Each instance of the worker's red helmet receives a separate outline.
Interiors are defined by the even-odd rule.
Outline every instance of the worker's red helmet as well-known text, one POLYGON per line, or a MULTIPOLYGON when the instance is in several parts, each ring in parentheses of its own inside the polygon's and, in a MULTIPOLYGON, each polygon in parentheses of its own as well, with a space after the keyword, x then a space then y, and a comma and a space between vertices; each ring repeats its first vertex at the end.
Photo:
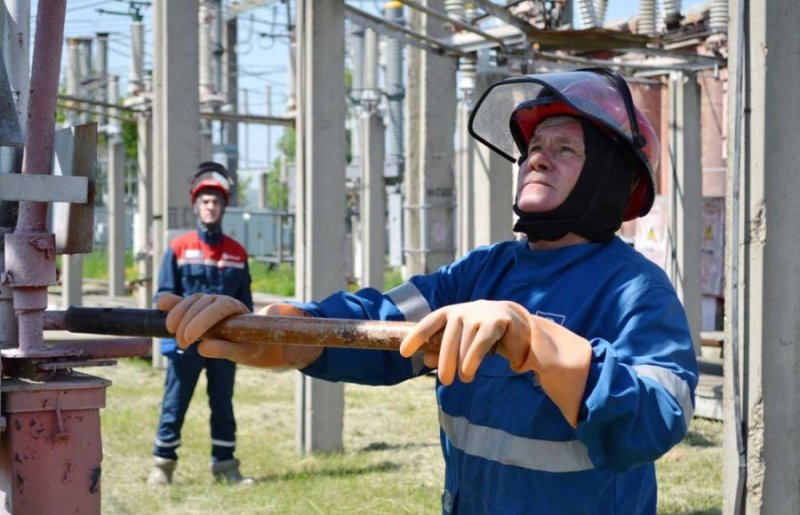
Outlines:
POLYGON ((546 118, 562 115, 582 117, 593 122, 605 130, 612 138, 631 152, 636 157, 638 181, 630 194, 623 218, 627 220, 646 215, 652 206, 655 194, 655 175, 658 169, 660 154, 660 144, 655 131, 645 116, 634 106, 628 85, 622 77, 612 70, 604 68, 590 68, 566 72, 536 74, 508 78, 490 86, 477 102, 470 117, 469 128, 470 135, 513 163, 527 156, 528 144, 538 124, 546 118))
POLYGON ((227 169, 222 165, 217 162, 202 162, 198 167, 197 171, 190 180, 190 195, 191 203, 194 204, 197 197, 202 190, 207 189, 212 189, 220 192, 224 199, 226 206, 229 201, 230 190, 234 183, 232 179, 229 177, 227 169))

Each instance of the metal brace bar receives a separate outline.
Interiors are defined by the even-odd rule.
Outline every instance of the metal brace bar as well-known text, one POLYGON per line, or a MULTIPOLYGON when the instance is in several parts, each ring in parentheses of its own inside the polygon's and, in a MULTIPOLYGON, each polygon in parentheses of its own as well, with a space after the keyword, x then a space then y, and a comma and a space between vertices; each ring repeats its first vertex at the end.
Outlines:
POLYGON ((89 181, 88 177, 72 176, 55 176, 47 174, 0 174, 0 200, 13 201, 48 202, 63 202, 79 204, 85 204, 89 197, 89 181))
POLYGON ((434 38, 423 35, 398 24, 390 22, 381 18, 349 5, 345 3, 346 17, 356 23, 392 38, 416 47, 422 48, 426 50, 454 55, 460 57, 466 57, 468 54, 453 46, 434 38))

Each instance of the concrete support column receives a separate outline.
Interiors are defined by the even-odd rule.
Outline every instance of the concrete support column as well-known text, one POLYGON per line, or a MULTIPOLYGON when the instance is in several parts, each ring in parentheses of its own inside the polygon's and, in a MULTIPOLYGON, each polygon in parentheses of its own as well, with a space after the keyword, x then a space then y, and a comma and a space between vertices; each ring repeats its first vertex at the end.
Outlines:
MULTIPOLYGON (((29 40, 30 28, 30 6, 28 0, 6 0, 4 16, 1 21, 3 29, 0 33, 0 45, 10 90, 19 93, 11 96, 22 140, 24 141, 28 108, 30 64, 29 40)), ((0 348, 10 348, 17 345, 17 322, 13 307, 13 298, 12 289, 6 285, 0 285, 0 348)), ((12 232, 15 226, 18 206, 16 202, 0 201, 0 273, 5 272, 5 249, 4 238, 6 233, 12 232)), ((0 149, 0 173, 19 173, 21 169, 23 148, 4 147, 0 149)))
MULTIPOLYGON (((419 95, 419 111, 420 129, 415 138, 420 150, 419 160, 420 186, 416 201, 420 210, 422 269, 423 273, 430 273, 453 260, 455 252, 454 221, 454 137, 457 102, 456 91, 456 58, 425 52, 420 57, 421 81, 419 95)), ((438 38, 447 37, 447 30, 440 21, 423 14, 421 24, 423 33, 430 37, 438 38)), ((426 6, 439 11, 444 10, 444 0, 426 0, 426 6)))
POLYGON ((670 210, 670 244, 672 255, 668 262, 668 273, 685 308, 696 351, 700 353, 700 334, 702 318, 702 285, 701 276, 702 222, 702 183, 700 125, 700 103, 698 83, 694 74, 683 72, 673 72, 670 77, 669 85, 671 100, 670 133, 670 146, 672 150, 672 184, 669 190, 670 210))
MULTIPOLYGON (((186 84, 198 84, 198 0, 188 0, 180 2, 157 2, 154 7, 153 137, 153 268, 157 276, 170 235, 194 227, 194 218, 188 192, 188 180, 200 161, 199 114, 198 89, 186 84)), ((165 367, 165 361, 160 352, 153 352, 153 364, 157 367, 165 367)))
MULTIPOLYGON (((188 180, 196 168, 200 158, 199 121, 199 100, 197 88, 188 88, 187 84, 198 84, 198 0, 190 0, 183 2, 160 2, 156 4, 156 37, 154 81, 154 124, 159 127, 155 144, 154 166, 162 183, 154 188, 161 191, 165 231, 187 229, 194 227, 194 217, 189 199, 188 180)), ((160 254, 156 257, 159 263, 163 252, 163 243, 160 254)))
POLYGON ((474 197, 474 245, 479 246, 509 239, 513 237, 512 226, 514 194, 514 177, 516 167, 500 156, 486 147, 472 140, 472 175, 474 183, 472 190, 474 197))
MULTIPOLYGON (((404 278, 423 273, 422 247, 421 236, 421 210, 419 205, 420 177, 421 172, 419 156, 420 151, 417 140, 421 127, 420 95, 421 91, 421 62, 423 51, 417 47, 409 46, 408 51, 408 77, 406 93, 407 111, 407 122, 404 133, 405 165, 403 186, 404 192, 403 252, 404 256, 404 278)), ((420 32, 422 23, 422 13, 417 10, 410 10, 408 16, 409 26, 412 30, 420 32)))
MULTIPOLYGON (((81 254, 64 254, 61 261, 61 275, 60 279, 61 285, 61 308, 66 309, 70 306, 81 306, 82 300, 83 259, 81 254)), ((67 94, 76 97, 81 96, 80 53, 81 38, 68 38, 67 94)), ((66 126, 76 126, 80 121, 80 113, 73 110, 67 110, 66 126)), ((69 103, 80 109, 83 104, 69 103)))
POLYGON ((361 240, 361 270, 359 275, 362 287, 371 287, 381 290, 383 285, 385 246, 385 213, 386 205, 383 173, 384 165, 385 130, 383 121, 377 113, 365 113, 361 120, 361 132, 363 139, 363 160, 360 198, 361 240))
POLYGON ((155 280, 153 276, 153 265, 150 255, 152 251, 152 243, 156 235, 151 232, 152 218, 152 202, 153 198, 152 183, 152 112, 144 111, 137 114, 137 167, 138 187, 137 194, 138 238, 139 246, 136 250, 136 258, 138 262, 138 273, 141 280, 138 304, 141 308, 149 308, 152 304, 155 280))
MULTIPOLYGON (((344 66, 344 0, 317 2, 310 0, 297 0, 298 39, 297 46, 297 117, 296 282, 296 296, 302 300, 319 299, 345 287, 344 255, 345 251, 345 169, 346 163, 344 66)), ((317 380, 300 375, 297 383, 298 447, 301 453, 342 450, 344 385, 317 380)))
MULTIPOLYGON (((409 48, 409 75, 407 97, 409 113, 408 117, 406 174, 405 181, 406 200, 405 247, 406 260, 405 277, 430 272, 453 260, 455 252, 454 217, 455 184, 454 177, 454 136, 457 113, 456 82, 456 59, 409 48)), ((447 31, 441 22, 417 11, 409 14, 409 27, 430 37, 446 37, 447 31)), ((444 9, 443 0, 429 0, 423 3, 428 7, 440 11, 444 9)))
MULTIPOLYGON (((238 112, 238 62, 237 45, 238 31, 237 18, 233 17, 225 22, 224 26, 226 50, 223 55, 225 74, 225 87, 226 101, 234 112, 238 112)), ((238 176, 239 155, 238 146, 239 142, 238 133, 238 122, 225 122, 219 121, 220 125, 224 128, 224 141, 226 156, 226 167, 233 178, 238 176)), ((232 192, 231 205, 238 205, 238 188, 234 188, 232 192)))
POLYGON ((800 454, 795 451, 800 420, 800 333, 797 314, 800 310, 800 255, 798 251, 796 222, 800 217, 800 176, 797 172, 797 136, 800 132, 800 104, 786 100, 797 96, 800 67, 786 63, 797 63, 796 49, 800 47, 800 13, 793 0, 776 0, 768 2, 750 2, 730 1, 729 38, 730 43, 728 109, 731 124, 727 189, 727 246, 728 250, 725 329, 730 351, 725 353, 724 440, 724 513, 795 513, 800 503, 800 454))
POLYGON ((456 232, 457 236, 456 255, 461 256, 465 254, 475 247, 475 234, 474 227, 475 207, 473 203, 474 197, 473 191, 475 186, 472 176, 472 168, 474 141, 468 132, 468 123, 470 112, 467 102, 461 101, 458 106, 456 126, 458 144, 455 157, 457 202, 457 217, 456 232))
MULTIPOLYGON (((107 147, 108 151, 107 186, 108 190, 108 274, 108 292, 110 296, 123 296, 126 292, 124 280, 125 260, 125 216, 124 193, 125 172, 124 151, 121 134, 121 129, 117 109, 113 109, 110 114, 114 117, 108 135, 107 147)), ((109 75, 109 103, 113 104, 117 103, 119 96, 119 83, 117 75, 109 75)))

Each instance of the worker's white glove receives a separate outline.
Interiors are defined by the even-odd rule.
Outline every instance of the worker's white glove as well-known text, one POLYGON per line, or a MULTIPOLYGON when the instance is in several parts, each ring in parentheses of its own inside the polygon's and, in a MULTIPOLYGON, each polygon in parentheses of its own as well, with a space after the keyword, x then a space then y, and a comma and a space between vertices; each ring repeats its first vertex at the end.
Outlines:
MULTIPOLYGON (((166 322, 167 330, 174 333, 179 346, 185 348, 200 339, 211 328, 218 323, 232 316, 249 313, 245 305, 232 297, 210 294, 197 294, 184 298, 169 294, 162 294, 158 300, 158 308, 163 311, 169 311, 166 322)), ((258 343, 231 342, 226 340, 203 338, 198 344, 198 352, 205 357, 227 359, 241 364, 259 367, 285 367, 302 368, 318 358, 322 351, 319 347, 308 347, 293 345, 269 345, 258 343)), ((257 314, 279 316, 306 316, 303 311, 289 304, 273 304, 261 309, 257 314)))
POLYGON ((576 426, 591 359, 591 346, 586 339, 551 321, 531 314, 522 306, 514 302, 483 300, 443 307, 426 316, 406 336, 400 346, 402 356, 409 357, 437 332, 443 330, 442 342, 439 352, 426 352, 423 358, 426 366, 438 369, 438 376, 443 385, 451 385, 457 372, 461 382, 471 382, 485 356, 494 351, 508 359, 511 369, 518 372, 534 371, 541 386, 572 426, 576 426))

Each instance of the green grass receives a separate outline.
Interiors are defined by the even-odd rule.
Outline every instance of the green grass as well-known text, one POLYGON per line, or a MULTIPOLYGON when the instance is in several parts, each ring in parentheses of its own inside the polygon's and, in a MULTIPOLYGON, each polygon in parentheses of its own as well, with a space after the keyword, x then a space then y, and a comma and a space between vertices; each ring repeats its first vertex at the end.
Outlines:
MULTIPOLYGON (((108 258, 106 250, 99 250, 88 254, 83 254, 83 276, 87 279, 97 279, 108 280, 108 258)), ((131 281, 136 279, 138 275, 137 267, 133 260, 133 256, 131 252, 126 252, 125 257, 125 281, 131 281)), ((61 256, 56 256, 56 262, 58 268, 62 267, 61 256)))
MULTIPOLYGON (((250 258, 249 265, 252 281, 252 291, 272 294, 283 297, 290 298, 294 296, 294 268, 290 264, 282 263, 277 265, 258 261, 250 258)), ((83 255, 83 270, 84 278, 108 280, 108 269, 107 254, 104 250, 83 255)), ((387 268, 384 277, 384 291, 403 283, 400 268, 387 268)), ((138 271, 136 263, 134 263, 132 253, 128 252, 125 257, 125 281, 129 282, 138 279, 138 271)), ((60 256, 56 261, 60 267, 60 256)))
MULTIPOLYGON (((424 377, 392 387, 345 386, 344 452, 324 455, 301 456, 296 452, 294 392, 297 373, 292 371, 268 371, 244 367, 238 369, 235 403, 238 426, 238 451, 243 473, 259 479, 253 487, 231 487, 213 482, 209 469, 208 411, 203 378, 198 386, 186 420, 175 483, 170 488, 153 488, 146 485, 165 372, 151 368, 148 360, 128 359, 120 361, 118 366, 90 370, 93 374, 112 379, 113 385, 108 389, 106 407, 101 411, 104 451, 102 486, 102 514, 164 513, 175 514, 235 513, 240 514, 406 514, 439 513, 444 465, 440 453, 433 377, 424 377)), ((658 462, 659 492, 659 514, 721 514, 722 494, 721 423, 695 418, 688 438, 658 462)))
POLYGON ((433 379, 428 377, 390 388, 347 385, 344 427, 344 452, 303 457, 296 453, 294 395, 296 372, 239 368, 235 401, 238 430, 237 456, 242 460, 242 472, 259 480, 253 487, 233 487, 213 482, 209 469, 208 410, 203 379, 198 386, 184 426, 179 464, 173 485, 167 489, 146 486, 163 382, 163 371, 151 369, 146 361, 121 359, 119 366, 93 370, 94 374, 111 379, 114 385, 108 389, 106 407, 101 412, 104 447, 102 486, 102 514, 164 513, 175 514, 221 513, 254 513, 305 514, 309 513, 400 514, 437 513, 440 509, 439 493, 443 467, 439 449, 433 379))
POLYGON ((251 288, 253 292, 269 293, 289 298, 294 296, 294 267, 288 264, 282 263, 276 266, 250 259, 249 266, 252 281, 251 288))
POLYGON ((659 483, 659 514, 683 514, 708 515, 722 513, 722 422, 699 418, 695 418, 691 424, 689 433, 682 443, 674 448, 657 462, 657 475, 659 483))

